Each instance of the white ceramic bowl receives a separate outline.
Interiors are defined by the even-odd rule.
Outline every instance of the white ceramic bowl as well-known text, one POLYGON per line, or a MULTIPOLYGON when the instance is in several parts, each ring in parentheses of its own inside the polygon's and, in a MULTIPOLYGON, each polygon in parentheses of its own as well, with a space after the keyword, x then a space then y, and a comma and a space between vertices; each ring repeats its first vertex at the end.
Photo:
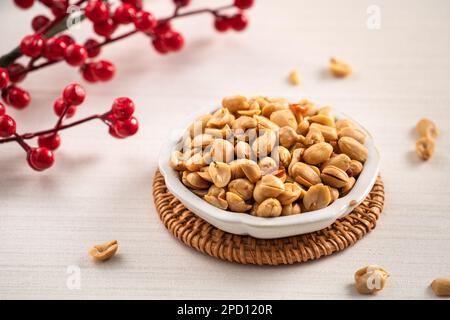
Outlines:
MULTIPOLYGON (((226 211, 213 206, 194 194, 179 180, 177 172, 169 166, 170 155, 179 141, 180 136, 171 138, 164 144, 159 157, 159 168, 164 177, 168 190, 175 196, 190 210, 219 229, 235 234, 250 235, 257 238, 271 239, 303 234, 323 229, 350 212, 365 199, 375 183, 379 170, 379 154, 374 144, 372 137, 366 129, 348 116, 336 112, 336 118, 347 118, 357 123, 366 134, 365 146, 368 150, 368 157, 353 189, 344 197, 340 198, 327 207, 323 209, 290 216, 286 216, 271 218, 258 217, 247 214, 226 211)), ((186 120, 183 129, 187 128, 198 116, 186 120)))

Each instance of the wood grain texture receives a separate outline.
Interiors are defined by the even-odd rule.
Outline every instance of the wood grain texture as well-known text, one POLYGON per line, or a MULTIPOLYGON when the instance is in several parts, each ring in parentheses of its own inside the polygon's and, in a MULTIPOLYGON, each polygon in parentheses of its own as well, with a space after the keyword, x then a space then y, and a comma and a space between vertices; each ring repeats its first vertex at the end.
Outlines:
MULTIPOLYGON (((103 57, 117 63, 118 75, 113 82, 88 87, 88 100, 79 110, 81 116, 107 109, 115 96, 130 96, 135 100, 142 129, 138 136, 126 141, 113 140, 97 122, 65 132, 54 169, 41 174, 34 173, 26 166, 23 152, 14 144, 0 147, 0 299, 23 298, 210 298, 301 299, 356 298, 385 299, 434 298, 429 286, 434 277, 450 276, 450 169, 448 129, 450 125, 450 2, 443 0, 428 3, 424 1, 285 1, 257 1, 256 7, 250 11, 251 27, 246 33, 218 35, 210 28, 211 18, 207 16, 181 20, 175 26, 186 34, 186 51, 165 57, 159 56, 149 48, 148 39, 140 36, 104 50, 103 57), (163 142, 186 116, 217 103, 222 96, 236 93, 282 95, 297 98, 308 97, 322 105, 331 105, 363 123, 372 133, 381 153, 386 196, 385 209, 376 230, 353 247, 337 255, 309 263, 278 268, 237 265, 216 260, 187 248, 168 233, 157 217, 151 195, 152 178, 156 169, 158 152, 163 142), (354 270, 371 263, 383 265, 392 274, 386 287, 377 297, 360 297, 352 287, 354 270), (435 156, 425 164, 415 156, 413 126, 423 116, 433 118, 441 129, 435 156), (89 259, 87 251, 90 246, 117 238, 120 244, 118 255, 108 263, 96 264, 89 259), (344 80, 331 78, 325 70, 331 55, 351 62, 356 73, 344 80), (366 8, 375 3, 381 8, 381 30, 368 30, 366 26, 366 8), (67 271, 69 265, 80 266, 82 287, 78 290, 67 289, 67 271), (298 87, 290 86, 285 78, 292 68, 298 69, 303 83, 298 87)), ((20 118, 19 130, 26 131, 50 126, 55 122, 50 105, 66 84, 80 80, 77 72, 62 64, 28 77, 23 85, 33 93, 33 105, 26 111, 9 113, 20 118)), ((43 7, 36 5, 32 11, 19 11, 8 1, 0 1, 0 24, 3 29, 0 53, 16 45, 20 37, 30 32, 28 21, 43 7)), ((148 3, 158 13, 168 12, 167 2, 161 0, 148 3)), ((90 31, 87 25, 76 31, 81 42, 90 31)), ((198 6, 210 2, 198 0, 198 6)))

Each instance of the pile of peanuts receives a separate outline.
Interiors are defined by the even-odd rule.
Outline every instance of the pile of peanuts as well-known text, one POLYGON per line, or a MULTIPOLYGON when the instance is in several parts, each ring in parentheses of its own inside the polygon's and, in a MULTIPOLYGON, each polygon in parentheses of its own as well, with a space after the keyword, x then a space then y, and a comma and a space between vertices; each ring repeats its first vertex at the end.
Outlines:
POLYGON ((336 120, 331 107, 319 108, 306 99, 293 104, 281 98, 230 96, 223 99, 221 108, 211 114, 206 114, 197 119, 188 129, 171 155, 170 162, 171 167, 178 171, 182 183, 194 193, 209 203, 221 209, 263 217, 274 217, 291 215, 325 208, 340 197, 345 196, 352 189, 368 155, 368 151, 364 144, 366 136, 355 124, 347 119, 336 120))

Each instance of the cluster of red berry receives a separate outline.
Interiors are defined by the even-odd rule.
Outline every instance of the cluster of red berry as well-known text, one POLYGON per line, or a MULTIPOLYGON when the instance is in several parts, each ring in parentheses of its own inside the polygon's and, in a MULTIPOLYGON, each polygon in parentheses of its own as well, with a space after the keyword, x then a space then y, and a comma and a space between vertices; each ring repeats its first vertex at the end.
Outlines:
MULTIPOLYGON (((0 102, 0 144, 15 141, 26 151, 28 164, 36 171, 42 171, 51 167, 55 162, 54 151, 61 145, 61 138, 59 132, 63 130, 95 119, 99 119, 108 125, 110 134, 116 138, 122 139, 136 134, 139 128, 139 124, 137 119, 133 115, 135 108, 133 101, 129 98, 123 97, 115 99, 110 110, 103 114, 91 116, 72 123, 63 125, 64 118, 70 118, 75 114, 76 108, 84 102, 86 95, 84 88, 78 84, 71 84, 64 89, 62 96, 55 101, 54 108, 55 112, 58 116, 58 120, 54 128, 34 133, 30 133, 19 135, 16 131, 16 122, 12 117, 6 114, 6 107, 0 102), (37 137, 38 147, 32 147, 25 141, 37 137)), ((8 84, 8 80, 6 71, 0 68, 0 88, 4 87, 8 84)))
MULTIPOLYGON (((173 0, 175 7, 174 14, 166 18, 156 19, 152 13, 143 9, 142 0, 121 0, 120 4, 112 8, 108 1, 98 0, 79 0, 73 4, 81 9, 85 17, 92 22, 94 32, 104 40, 89 39, 83 44, 76 43, 72 37, 66 34, 48 37, 48 33, 59 23, 70 15, 68 8, 72 4, 67 0, 37 0, 50 9, 55 18, 51 19, 44 15, 39 15, 33 18, 31 25, 34 33, 23 38, 19 46, 21 54, 30 58, 27 66, 17 62, 13 62, 6 67, 12 84, 2 90, 2 96, 5 103, 18 109, 22 109, 28 106, 31 100, 30 93, 15 84, 24 80, 27 74, 44 67, 63 60, 69 65, 78 68, 86 81, 92 83, 100 81, 107 81, 113 78, 115 74, 115 67, 113 63, 107 60, 91 61, 100 54, 103 46, 139 32, 143 33, 150 37, 152 45, 158 53, 164 54, 181 50, 184 45, 184 38, 181 33, 174 30, 170 21, 176 18, 205 12, 214 15, 214 26, 217 31, 222 32, 232 29, 236 31, 243 31, 248 24, 248 20, 243 11, 252 7, 254 0, 234 0, 231 5, 215 9, 202 9, 185 12, 179 11, 190 4, 191 0, 173 0), (127 25, 133 23, 133 30, 117 37, 112 37, 120 25, 127 25), (229 16, 222 14, 222 10, 237 8, 239 12, 229 16), (39 59, 47 60, 40 64, 36 64, 39 59)), ((19 8, 28 9, 33 5, 35 0, 14 0, 19 8)))
MULTIPOLYGON (((29 9, 37 1, 50 9, 54 18, 40 15, 33 18, 31 24, 34 33, 23 38, 18 48, 0 58, 0 88, 3 101, 8 105, 18 109, 26 108, 31 102, 30 94, 16 84, 24 80, 27 74, 64 60, 68 65, 79 68, 84 79, 88 82, 108 81, 114 77, 116 67, 108 60, 92 60, 100 55, 102 47, 137 33, 146 34, 151 40, 151 44, 158 53, 165 54, 181 50, 184 45, 184 37, 172 27, 171 21, 177 18, 204 13, 211 14, 214 18, 214 26, 217 31, 223 32, 229 29, 240 31, 244 30, 248 24, 244 11, 253 5, 254 0, 233 0, 232 4, 213 9, 207 8, 186 11, 185 8, 190 4, 191 0, 173 0, 175 7, 173 14, 167 17, 158 19, 149 11, 144 10, 142 0, 122 0, 113 8, 107 0, 74 0, 73 4, 68 0, 13 0, 22 9, 29 9), (59 33, 68 28, 67 21, 71 13, 70 6, 78 7, 84 16, 93 24, 93 30, 102 40, 90 38, 82 44, 78 43, 69 35, 59 33), (131 31, 112 37, 120 25, 132 25, 131 31), (28 63, 24 65, 16 61, 22 56, 28 57, 28 63), (231 15, 222 14, 227 9, 240 11, 231 15)), ((0 102, 0 143, 17 142, 26 152, 29 165, 39 172, 52 166, 54 162, 54 152, 61 144, 60 131, 98 118, 108 125, 110 134, 117 138, 125 138, 135 134, 140 126, 134 115, 134 104, 129 98, 119 98, 115 100, 110 111, 99 115, 94 115, 69 124, 63 124, 64 119, 73 117, 85 97, 85 90, 78 84, 73 84, 66 87, 62 96, 56 100, 53 107, 58 120, 54 128, 33 133, 20 134, 16 133, 16 123, 12 117, 6 114, 6 107, 0 102), (25 140, 37 138, 38 147, 31 147, 25 140)))

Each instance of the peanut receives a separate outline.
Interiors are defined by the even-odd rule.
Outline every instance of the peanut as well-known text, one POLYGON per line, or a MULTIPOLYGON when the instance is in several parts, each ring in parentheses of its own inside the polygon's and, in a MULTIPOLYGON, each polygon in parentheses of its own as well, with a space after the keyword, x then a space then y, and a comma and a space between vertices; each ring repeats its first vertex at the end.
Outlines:
POLYGON ((112 240, 112 241, 102 244, 93 246, 89 251, 90 256, 94 259, 98 261, 104 261, 109 259, 113 256, 114 256, 118 249, 118 244, 117 240, 112 240))
POLYGON ((436 296, 446 297, 450 297, 450 278, 437 278, 432 281, 431 286, 432 289, 436 296))

